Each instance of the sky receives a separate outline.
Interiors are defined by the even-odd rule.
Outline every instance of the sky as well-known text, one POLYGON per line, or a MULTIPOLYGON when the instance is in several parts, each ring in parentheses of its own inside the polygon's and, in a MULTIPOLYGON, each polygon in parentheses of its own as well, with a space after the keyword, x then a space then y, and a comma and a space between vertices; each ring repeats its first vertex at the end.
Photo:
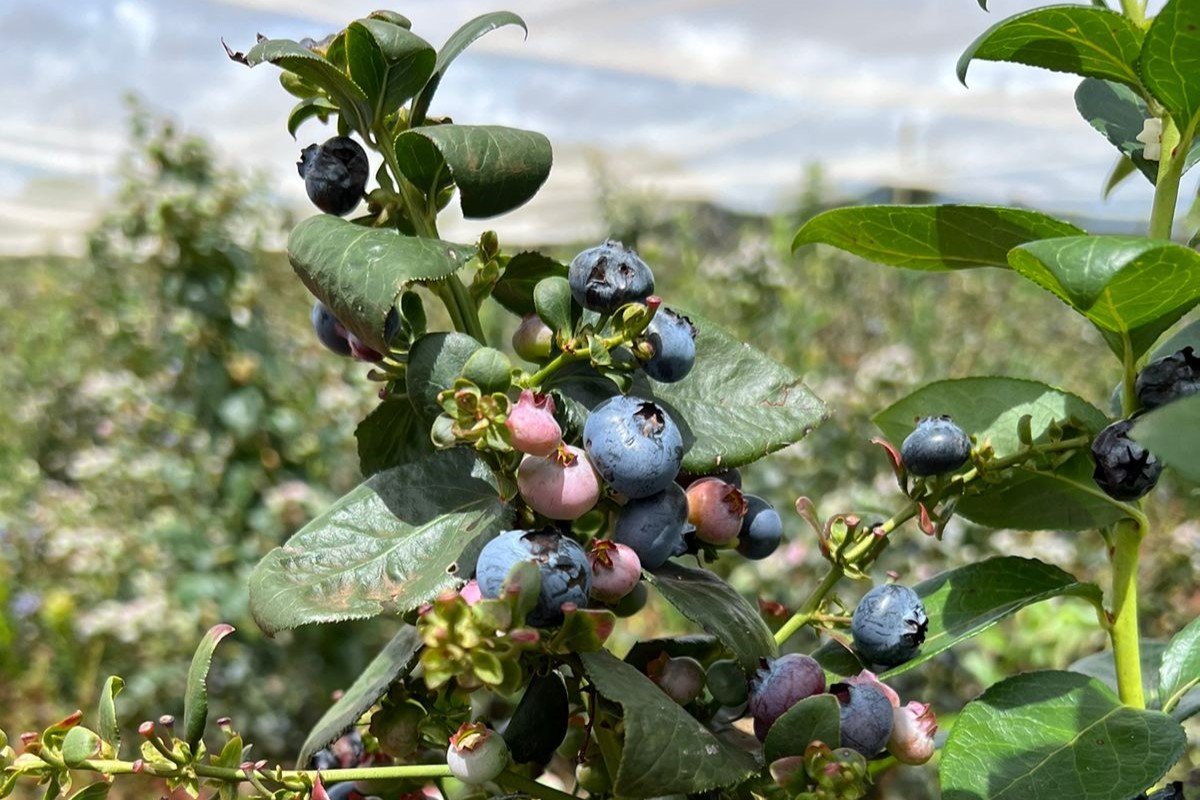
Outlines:
MULTIPOLYGON (((819 163, 838 196, 849 198, 883 183, 929 188, 969 201, 1021 203, 1050 210, 1124 219, 1144 217, 1150 199, 1147 183, 1131 181, 1104 204, 1099 189, 1116 155, 1077 115, 1072 98, 1077 78, 1013 65, 976 62, 964 88, 953 74, 958 55, 988 24, 1037 4, 1026 0, 991 0, 989 15, 970 0, 511 0, 412 0, 398 9, 414 21, 414 31, 438 47, 460 22, 481 13, 507 7, 527 20, 528 39, 515 27, 490 33, 452 66, 432 109, 463 123, 494 123, 543 131, 555 146, 555 166, 541 196, 499 221, 448 221, 442 234, 465 240, 492 226, 509 242, 556 242, 601 235, 595 180, 601 171, 614 186, 675 198, 711 200, 739 210, 771 211, 797 195, 809 165, 819 163)), ((272 66, 251 70, 227 60, 219 40, 244 51, 259 32, 270 37, 319 37, 378 7, 379 1, 339 0, 0 0, 0 75, 0 253, 75 251, 111 191, 111 173, 126 141, 127 93, 214 141, 222 160, 266 173, 284 201, 304 208, 303 188, 293 166, 300 147, 332 135, 317 122, 307 123, 294 142, 283 125, 294 99, 280 89, 272 66)))

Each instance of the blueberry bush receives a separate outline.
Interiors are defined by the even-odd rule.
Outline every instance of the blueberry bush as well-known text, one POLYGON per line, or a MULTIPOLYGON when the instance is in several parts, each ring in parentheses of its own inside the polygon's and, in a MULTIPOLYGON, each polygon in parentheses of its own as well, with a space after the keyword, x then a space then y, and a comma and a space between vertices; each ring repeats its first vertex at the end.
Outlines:
POLYGON ((154 779, 194 796, 291 798, 526 795, 540 798, 705 796, 854 800, 889 773, 936 759, 943 798, 1181 798, 1180 784, 1159 785, 1187 748, 1183 722, 1200 708, 1200 623, 1192 621, 1163 645, 1143 646, 1138 617, 1138 556, 1154 542, 1152 494, 1165 468, 1197 481, 1199 325, 1184 319, 1200 300, 1200 255, 1172 240, 1180 186, 1200 120, 1200 0, 1171 0, 1150 20, 1141 0, 1122 0, 1120 11, 1096 3, 1035 9, 997 23, 967 49, 958 67, 962 79, 973 60, 1008 61, 1080 75, 1079 111, 1121 151, 1109 185, 1141 174, 1156 187, 1147 236, 1093 236, 1071 223, 1025 209, 957 205, 844 207, 811 216, 794 235, 794 248, 821 243, 887 266, 934 272, 996 267, 1031 281, 1090 322, 1123 374, 1108 410, 1045 382, 988 375, 933 381, 878 412, 875 464, 895 479, 894 508, 885 516, 831 510, 824 499, 797 498, 794 511, 811 529, 825 565, 777 623, 712 570, 731 559, 770 560, 785 539, 784 514, 744 483, 740 469, 799 442, 830 414, 795 372, 702 315, 658 295, 653 268, 628 244, 609 239, 563 263, 539 251, 506 252, 492 230, 470 246, 439 238, 438 215, 456 196, 465 218, 487 220, 526 203, 551 171, 551 144, 536 132, 457 122, 431 114, 438 84, 458 54, 491 29, 525 24, 505 11, 470 20, 437 51, 397 12, 377 12, 318 42, 265 39, 229 58, 252 68, 270 62, 297 103, 286 124, 293 136, 308 119, 336 124, 337 135, 304 148, 297 166, 309 197, 322 212, 295 225, 287 244, 291 266, 312 296, 312 335, 335 357, 364 363, 380 399, 355 432, 363 481, 261 560, 249 576, 249 611, 266 636, 307 626, 381 617, 393 620, 395 635, 310 731, 292 769, 257 759, 227 716, 208 726, 210 665, 234 627, 216 623, 195 650, 181 714, 141 723, 137 746, 121 743, 117 675, 104 682, 93 717, 77 713, 11 742, 0 732, 1 796, 36 784, 44 797, 103 798, 117 778, 154 779), (1027 607, 1061 597, 1089 609, 1112 648, 1088 665, 1007 676, 967 703, 943 735, 927 698, 902 698, 891 683, 1027 607), (985 528, 1090 532, 1111 563, 1108 588, 1048 562, 1007 554, 965 563, 910 586, 881 581, 851 609, 836 596, 845 580, 869 581, 895 540, 914 535, 939 542, 957 519, 985 528), (644 612, 651 590, 703 632, 641 640, 618 658, 612 633, 644 612), (508 356, 480 319, 498 308, 519 319, 508 356))

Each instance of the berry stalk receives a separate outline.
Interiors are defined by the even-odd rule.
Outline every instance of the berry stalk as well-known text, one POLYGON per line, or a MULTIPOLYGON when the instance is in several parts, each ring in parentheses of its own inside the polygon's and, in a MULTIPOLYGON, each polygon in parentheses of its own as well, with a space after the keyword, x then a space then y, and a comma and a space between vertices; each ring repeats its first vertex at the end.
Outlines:
POLYGON ((1140 27, 1146 27, 1147 23, 1145 11, 1146 0, 1121 0, 1122 9, 1125 15, 1133 22, 1140 27))
POLYGON ((1137 573, 1141 544, 1145 531, 1143 520, 1124 519, 1115 526, 1115 546, 1112 559, 1113 569, 1112 585, 1113 615, 1110 636, 1113 647, 1119 696, 1122 702, 1135 708, 1145 709, 1145 701, 1141 670, 1139 627, 1137 618, 1138 606, 1137 573))
POLYGON ((1195 124, 1190 125, 1185 131, 1181 132, 1175 121, 1169 116, 1165 116, 1163 123, 1161 158, 1159 165, 1148 235, 1152 238, 1171 239, 1180 183, 1187 154, 1195 134, 1195 124))
MULTIPOLYGON (((590 352, 588 347, 581 345, 562 352, 539 370, 520 382, 521 388, 537 389, 562 368, 573 362, 590 359, 590 352)), ((659 304, 647 302, 648 312, 638 324, 615 335, 602 339, 601 343, 605 349, 609 351, 633 341, 643 333, 650 324, 658 310, 659 304)))

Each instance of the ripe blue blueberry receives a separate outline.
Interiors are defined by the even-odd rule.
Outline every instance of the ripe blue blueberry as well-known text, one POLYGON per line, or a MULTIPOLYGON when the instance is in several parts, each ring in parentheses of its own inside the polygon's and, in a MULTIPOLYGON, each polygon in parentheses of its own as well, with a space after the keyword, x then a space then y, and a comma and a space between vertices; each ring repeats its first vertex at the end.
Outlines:
POLYGON ((885 694, 874 686, 867 684, 838 683, 830 687, 830 693, 839 701, 841 725, 841 746, 850 748, 871 759, 884 749, 892 732, 893 724, 893 706, 885 694))
POLYGON ((512 530, 503 533, 485 545, 477 560, 476 579, 483 597, 493 599, 499 598, 504 580, 514 565, 521 561, 531 561, 539 567, 541 587, 536 607, 527 615, 526 623, 536 627, 547 627, 559 624, 565 619, 561 606, 570 602, 583 609, 588 603, 592 574, 586 551, 572 539, 549 530, 535 532, 512 530))
POLYGON ((781 542, 783 533, 783 525, 781 517, 772 505, 758 496, 748 494, 744 496, 748 509, 738 536, 737 551, 750 560, 759 560, 767 558, 776 550, 781 542))
POLYGON ((673 483, 683 457, 683 442, 680 430, 662 407, 651 401, 629 396, 618 395, 602 402, 589 415, 583 430, 584 446, 591 461, 601 476, 613 489, 629 498, 642 498, 661 492, 673 483))
POLYGON ((908 472, 919 477, 937 475, 953 471, 964 465, 970 456, 971 444, 966 433, 947 416, 922 418, 914 430, 901 444, 901 459, 908 472))
POLYGON ((689 319, 668 308, 663 307, 654 315, 645 332, 645 340, 653 354, 643 364, 644 371, 652 379, 666 383, 679 381, 689 373, 695 363, 695 343, 696 329, 689 319))
POLYGON ((826 687, 824 672, 819 663, 810 656, 792 653, 767 662, 756 674, 752 680, 748 708, 754 719, 755 735, 763 741, 774 722, 796 703, 808 697, 823 693, 826 687))
POLYGON ((299 174, 304 180, 307 193, 310 199, 321 211, 339 216, 347 215, 358 205, 363 196, 370 168, 366 153, 360 144, 349 138, 340 136, 331 138, 321 145, 313 144, 303 150, 297 166, 299 174))
POLYGON ((908 587, 896 584, 883 584, 873 588, 861 599, 852 616, 851 630, 855 649, 865 663, 894 667, 911 660, 917 653, 924 640, 928 626, 928 617, 924 607, 916 593, 908 587))
POLYGON ((1136 393, 1142 407, 1147 410, 1154 409, 1180 398, 1200 393, 1200 356, 1196 355, 1192 347, 1186 347, 1171 355, 1154 361, 1141 370, 1136 379, 1136 393))
POLYGON ((311 324, 316 335, 321 344, 331 351, 342 356, 351 356, 352 352, 348 339, 348 335, 344 327, 324 304, 319 300, 314 303, 311 314, 311 324))
POLYGON ((658 569, 671 557, 685 553, 685 534, 690 528, 687 521, 688 506, 685 491, 672 483, 663 491, 648 497, 631 500, 620 510, 615 524, 613 541, 627 546, 635 552, 643 568, 650 570, 658 569))
POLYGON ((633 250, 614 240, 608 240, 600 245, 583 251, 574 258, 569 266, 568 279, 573 297, 578 304, 584 308, 602 313, 611 313, 621 306, 631 302, 643 300, 654 292, 654 279, 650 269, 633 250))
POLYGON ((1095 437, 1091 446, 1091 451, 1095 465, 1093 477, 1098 486, 1112 498, 1122 501, 1133 501, 1145 495, 1156 485, 1163 468, 1162 464, 1156 457, 1128 435, 1132 425, 1131 420, 1120 420, 1108 426, 1095 437))

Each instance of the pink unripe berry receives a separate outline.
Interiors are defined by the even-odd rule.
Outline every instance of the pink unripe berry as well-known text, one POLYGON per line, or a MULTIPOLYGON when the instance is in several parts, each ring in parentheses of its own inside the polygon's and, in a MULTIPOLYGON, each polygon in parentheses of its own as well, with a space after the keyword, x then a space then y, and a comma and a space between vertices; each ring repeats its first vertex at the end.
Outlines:
POLYGON ((934 750, 934 736, 937 731, 936 716, 928 704, 913 701, 904 706, 895 708, 893 712, 893 727, 887 746, 890 753, 899 761, 906 764, 917 765, 925 763, 932 757, 934 750))
POLYGON ((824 672, 819 663, 810 656, 799 654, 787 654, 766 663, 753 678, 748 708, 754 719, 755 733, 760 740, 765 740, 768 731, 778 718, 799 701, 825 691, 826 685, 824 672))
POLYGON ((592 544, 590 555, 593 577, 591 588, 591 597, 601 602, 610 604, 618 602, 632 591, 641 579, 641 563, 635 551, 628 546, 607 540, 598 540, 592 544))
POLYGON ((582 448, 561 444, 548 458, 528 455, 522 460, 517 472, 518 489, 525 502, 535 511, 550 519, 574 521, 591 509, 597 502, 600 492, 599 478, 582 448))
POLYGON ((698 661, 690 657, 673 658, 664 653, 647 666, 649 676, 670 698, 680 705, 685 705, 696 699, 703 690, 705 683, 705 671, 698 661))
POLYGON ((510 433, 513 447, 520 452, 536 456, 550 456, 562 441, 562 430, 554 417, 555 405, 552 397, 546 394, 541 394, 528 390, 523 390, 518 399, 509 412, 505 424, 510 433))
POLYGON ((727 545, 735 539, 740 531, 748 506, 742 493, 737 487, 715 478, 704 478, 690 485, 687 490, 689 522, 696 527, 696 535, 700 540, 716 546, 727 545))
POLYGON ((474 606, 482 600, 482 594, 478 583, 475 579, 471 579, 459 590, 459 594, 464 601, 470 606, 474 606))

